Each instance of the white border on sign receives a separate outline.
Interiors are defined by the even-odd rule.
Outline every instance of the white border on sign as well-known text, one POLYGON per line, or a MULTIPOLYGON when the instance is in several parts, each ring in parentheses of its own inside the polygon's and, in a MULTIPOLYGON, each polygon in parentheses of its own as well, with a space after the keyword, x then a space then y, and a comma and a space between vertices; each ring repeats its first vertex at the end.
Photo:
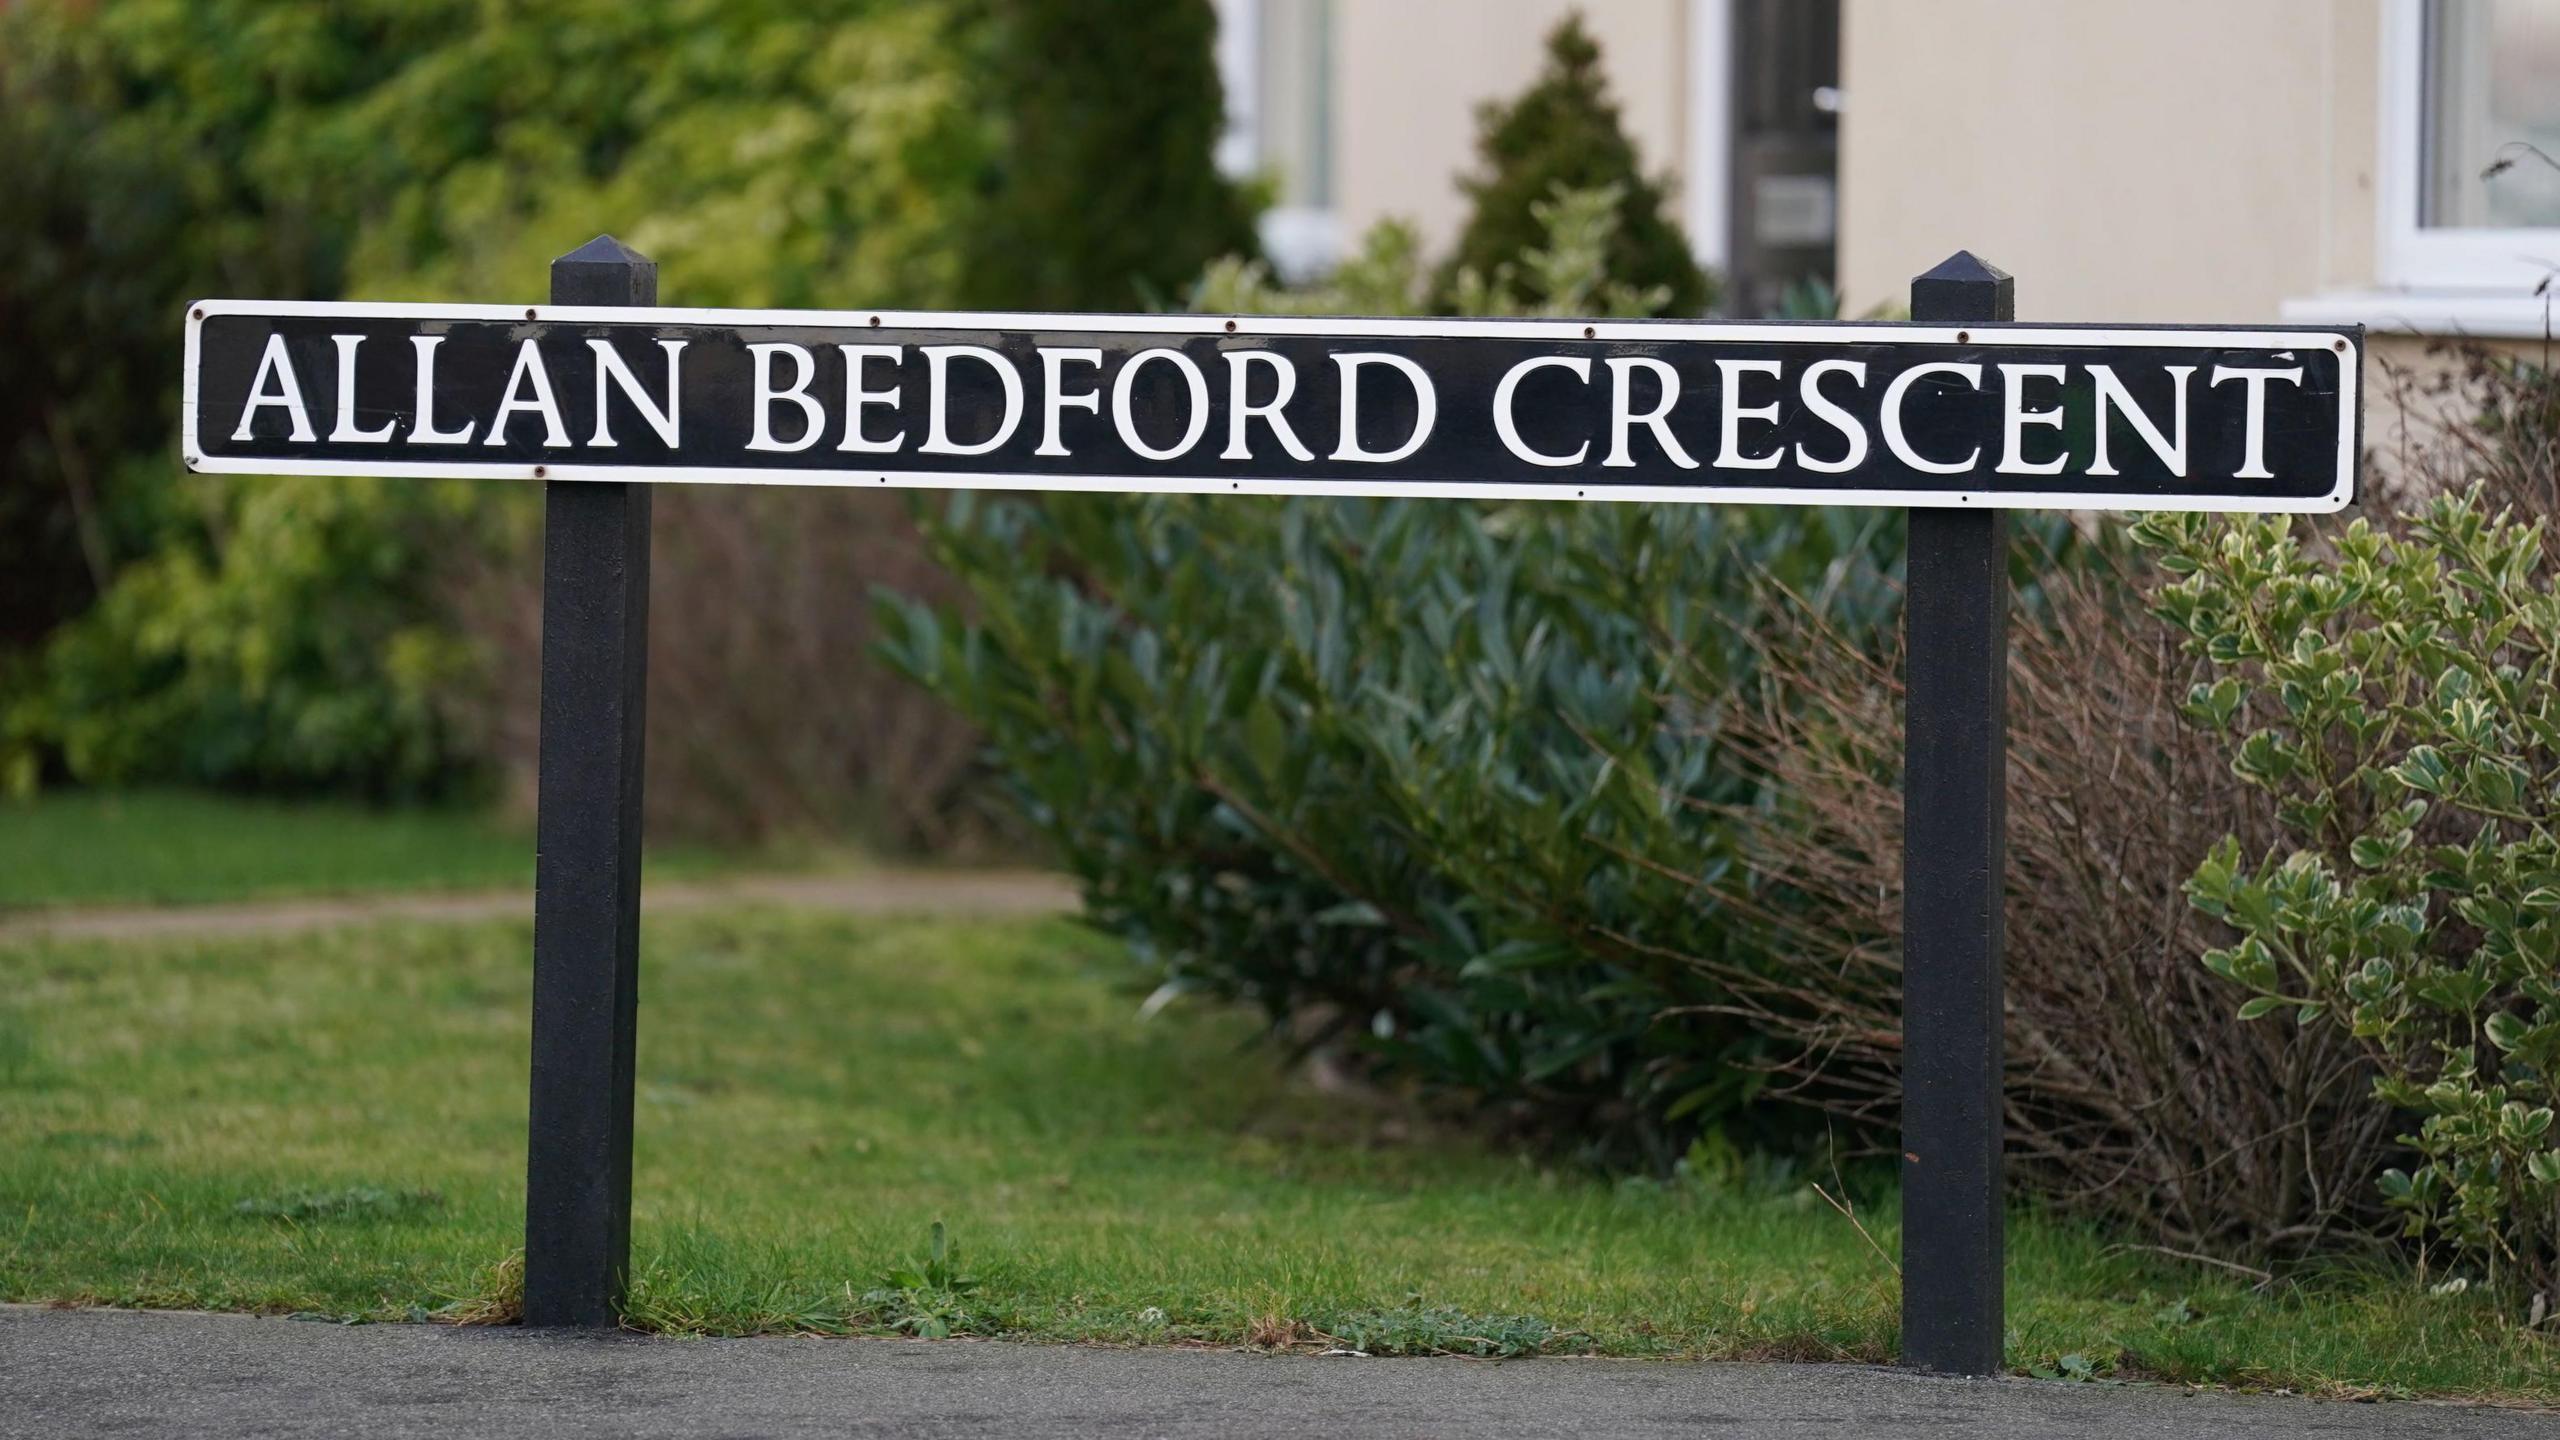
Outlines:
MULTIPOLYGON (((2356 361, 2360 350, 2345 332, 2313 329, 1784 322, 1742 324, 1659 320, 1407 319, 1247 316, 709 309, 703 308, 201 300, 188 307, 181 414, 183 442, 191 453, 197 428, 201 324, 218 316, 331 317, 420 320, 798 327, 873 332, 931 330, 1093 334, 1542 338, 1578 342, 1825 344, 1902 343, 2014 347, 2188 348, 2217 345, 2256 349, 2337 348, 2356 361)), ((2307 498, 1782 487, 1396 481, 1350 475, 1228 479, 1190 476, 1052 476, 859 469, 663 466, 443 459, 365 462, 184 456, 197 473, 455 478, 1137 493, 1424 498, 2070 510, 2327 513, 2350 504, 2360 430, 2360 365, 2341 366, 2338 464, 2331 492, 2307 498)))

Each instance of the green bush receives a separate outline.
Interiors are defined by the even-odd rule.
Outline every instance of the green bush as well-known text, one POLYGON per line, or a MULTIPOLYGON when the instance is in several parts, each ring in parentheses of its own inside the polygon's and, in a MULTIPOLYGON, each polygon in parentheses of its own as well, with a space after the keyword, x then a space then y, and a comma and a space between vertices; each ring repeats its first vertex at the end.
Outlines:
MULTIPOLYGON (((484 646, 462 635, 441 593, 440 558, 531 527, 472 518, 462 492, 430 500, 414 486, 185 477, 172 452, 180 306, 203 293, 511 300, 538 298, 549 258, 608 228, 660 259, 691 304, 948 303, 956 296, 956 249, 993 141, 965 72, 968 51, 955 4, 575 0, 522 13, 461 0, 363 0, 331 6, 279 6, 252 0, 39 1, 0 9, 0 148, 23 160, 33 199, 0 226, 0 585, 11 622, 0 630, 0 770, 19 787, 47 772, 83 780, 171 780, 408 795, 469 784, 493 725, 463 716, 484 646)), ((531 492, 470 491, 501 510, 531 492)))
POLYGON ((965 625, 914 602, 888 600, 891 657, 984 729, 1020 809, 1082 881, 1093 922, 1130 939, 1165 986, 1249 1000, 1300 1043, 1343 1037, 1389 1067, 1613 1159, 1667 1163, 1698 1127, 1731 1119, 1758 1081, 1734 1059, 1751 1038, 1708 1010, 1721 993, 1686 957, 1717 948, 1722 930, 1694 884, 1726 861, 1732 826, 1713 807, 1748 799, 1747 784, 1719 765, 1712 716, 1670 698, 1674 673, 1716 669, 1755 571, 1814 577, 1861 539, 1845 511, 1750 521, 1701 508, 1466 505, 1443 502, 1054 497, 1044 502, 959 500, 933 528, 940 560, 969 587, 975 617, 965 625))
MULTIPOLYGON (((1204 0, 1101 19, 1058 0, 563 0, 527 10, 460 0, 359 0, 317 7, 245 0, 0 3, 0 145, 22 190, 0 226, 0 581, 0 780, 170 780, 410 794, 471 784, 478 770, 530 761, 531 674, 535 491, 493 486, 430 501, 413 486, 185 477, 172 451, 180 306, 200 294, 512 301, 539 299, 549 260, 607 229, 660 262, 669 300, 694 305, 937 307, 990 301, 1126 308, 1252 237, 1244 201, 1211 164, 1220 111, 1204 0)), ((865 614, 812 603, 858 558, 869 575, 911 576, 918 547, 902 526, 841 504, 811 525, 806 497, 673 497, 659 579, 670 608, 792 616, 799 624, 723 634, 718 676, 658 665, 660 714, 685 717, 652 766, 657 814, 726 835, 757 834, 885 807, 903 834, 929 831, 954 782, 940 749, 847 747, 738 774, 722 757, 777 758, 762 735, 803 718, 814 678, 838 712, 960 748, 940 710, 870 668, 865 614), (749 564, 788 511, 819 538, 749 564)))
MULTIPOLYGON (((1462 315, 1650 316, 1659 313, 1672 297, 1668 287, 1635 285, 1615 276, 1610 268, 1625 191, 1611 185, 1585 190, 1561 189, 1528 207, 1537 229, 1535 241, 1486 271, 1463 265, 1448 277, 1448 296, 1462 315)), ((1416 232, 1404 222, 1389 218, 1373 227, 1352 255, 1317 283, 1294 289, 1276 286, 1264 261, 1225 256, 1208 267, 1194 289, 1194 308, 1205 313, 1406 316, 1425 314, 1434 300, 1416 232)))
POLYGON ((976 40, 961 0, 574 0, 521 11, 439 0, 450 12, 439 43, 417 47, 395 74, 348 102, 334 121, 365 156, 382 190, 351 250, 353 293, 502 301, 539 298, 551 259, 607 230, 659 263, 670 301, 719 306, 947 305, 957 298, 960 244, 996 141, 987 96, 974 88, 968 69, 976 40))
MULTIPOLYGON (((1018 807, 1081 879, 1093 921, 1130 939, 1162 985, 1249 1000, 1298 1044, 1344 1041, 1383 1067, 1613 1160, 1666 1165, 1701 1128, 1734 1121, 1760 1081, 1736 1056, 1757 1042, 1713 1009, 1723 992, 1691 958, 1719 948, 1725 929, 1696 883, 1726 863, 1749 774, 1719 762, 1716 704, 1689 699, 1683 679, 1735 680, 1754 585, 1770 580, 1829 595, 1834 614, 1873 621, 1888 597, 1869 547, 1891 542, 1877 517, 1848 512, 1398 501, 1049 496, 1038 502, 961 498, 927 526, 941 561, 970 591, 969 620, 894 596, 883 601, 890 657, 984 729, 1018 807)), ((1219 312, 1412 310, 1430 289, 1410 231, 1385 225, 1326 286, 1275 293, 1257 264, 1216 266, 1199 292, 1219 312)), ((1539 276, 1560 312, 1643 313, 1665 298, 1607 278, 1616 194, 1566 193, 1540 205, 1540 241, 1505 267, 1539 276)), ((1519 307, 1475 272, 1461 271, 1456 290, 1485 311, 1519 307)))
POLYGON ((158 781, 251 786, 274 791, 328 790, 385 799, 441 798, 476 780, 485 742, 472 716, 479 668, 466 640, 449 626, 433 584, 442 555, 482 534, 481 508, 467 487, 405 480, 196 480, 187 497, 218 544, 167 546, 128 565, 95 610, 55 635, 43 658, 42 681, 0 708, 0 752, 14 753, 20 783, 30 783, 40 754, 82 783, 158 781))
POLYGON ((1138 5, 1096 6, 1089 0, 985 0, 990 17, 981 85, 1003 115, 988 201, 967 237, 963 288, 972 306, 1041 310, 1131 310, 1176 297, 1212 258, 1256 247, 1249 197, 1214 165, 1214 143, 1224 124, 1223 98, 1212 58, 1218 20, 1208 0, 1154 0, 1138 5))
POLYGON ((1615 191, 1617 224, 1609 236, 1605 274, 1636 289, 1661 288, 1660 313, 1694 317, 1715 300, 1714 282, 1696 263, 1682 228, 1665 213, 1665 184, 1647 177, 1605 85, 1598 48, 1575 13, 1548 36, 1545 69, 1531 87, 1508 104, 1489 103, 1479 112, 1479 172, 1460 181, 1472 204, 1469 220, 1440 270, 1436 291, 1439 309, 1461 307, 1461 276, 1470 269, 1517 304, 1542 305, 1560 300, 1534 270, 1511 270, 1519 258, 1544 242, 1545 227, 1535 210, 1561 191, 1615 191))
MULTIPOLYGON (((2370 1104, 2358 1048, 2344 1034, 2276 1030, 2237 1019, 2232 987, 2194 963, 2216 930, 2182 895, 2198 857, 2227 834, 2262 849, 2276 833, 2267 798, 2230 773, 2223 747, 2177 714, 2202 662, 2179 653, 2172 630, 2142 606, 2159 577, 2113 523, 2083 533, 2064 515, 2020 515, 2012 551, 2015 592, 2006 680, 2005 1165, 2014 1190, 2177 1249, 2264 1264, 2371 1232, 2382 1208, 2367 1183, 2393 1151, 2391 1118, 2370 1104), (2267 1136, 2312 1136, 2320 1143, 2270 1145, 2267 1136)), ((1849 1142, 1891 1147, 1903 1102, 1904 655, 1898 637, 1842 633, 1812 606, 1773 605, 1755 685, 1728 722, 1728 744, 1766 764, 1770 801, 1752 820, 1739 866, 1718 888, 1750 935, 1743 964, 1714 965, 1767 1043, 1782 1095, 1826 1110, 1849 1142)))
POLYGON ((0 217, 0 500, 0 655, 30 656, 54 628, 95 604, 125 564, 190 528, 174 461, 179 306, 200 293, 336 296, 343 287, 350 234, 376 173, 368 158, 324 145, 331 108, 388 75, 449 18, 396 0, 317 7, 220 0, 126 0, 112 6, 27 0, 0 8, 0 155, 5 155, 11 202, 0 217))
POLYGON ((2158 607, 2218 673, 2189 694, 2186 715, 2230 739, 2233 771, 2275 798, 2281 838, 2263 855, 2226 840, 2197 868, 2188 890, 2197 908, 2230 924, 2238 940, 2204 955, 2207 967, 2252 993, 2239 1014, 2348 1030, 2377 1066, 2376 1099, 2416 1118, 2413 1165, 2381 1175, 2382 1194, 2413 1236, 2447 1241, 2491 1283, 2560 1300, 2560 993, 2560 847, 2549 806, 2560 781, 2560 615, 2542 526, 2490 508, 2476 491, 2424 500, 2388 529, 2362 521, 2313 541, 2287 520, 2149 516, 2137 531, 2179 580, 2159 594, 2158 607))

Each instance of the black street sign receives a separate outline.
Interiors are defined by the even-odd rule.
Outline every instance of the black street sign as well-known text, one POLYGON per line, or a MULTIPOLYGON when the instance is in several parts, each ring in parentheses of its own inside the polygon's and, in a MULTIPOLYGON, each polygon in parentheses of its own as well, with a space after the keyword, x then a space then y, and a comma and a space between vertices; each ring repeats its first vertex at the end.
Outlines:
POLYGON ((2003 1365, 2002 999, 2009 508, 2336 511, 2355 498, 2362 336, 2356 329, 2016 326, 2011 277, 1961 251, 1912 283, 1913 325, 773 312, 657 309, 655 264, 605 236, 552 263, 552 305, 528 307, 200 302, 187 322, 182 445, 191 468, 219 473, 520 477, 546 481, 542 708, 524 1318, 531 1326, 616 1326, 628 1274, 651 481, 1909 506, 1904 894, 1903 1362, 1924 1370, 1992 1375, 2003 1365))
POLYGON ((2354 498, 2362 332, 2290 328, 2112 328, 2005 324, 1764 323, 804 312, 204 301, 190 309, 186 337, 184 454, 197 471, 998 488, 2092 509, 2336 510, 2354 498))

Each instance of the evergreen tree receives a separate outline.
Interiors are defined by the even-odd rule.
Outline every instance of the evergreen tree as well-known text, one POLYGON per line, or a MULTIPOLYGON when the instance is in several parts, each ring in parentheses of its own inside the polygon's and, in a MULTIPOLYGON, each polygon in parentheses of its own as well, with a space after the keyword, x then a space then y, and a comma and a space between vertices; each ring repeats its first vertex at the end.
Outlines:
POLYGON ((1682 228, 1664 213, 1665 184, 1646 176, 1601 71, 1600 50, 1576 13, 1548 36, 1546 67, 1530 88, 1508 104, 1490 101, 1479 112, 1480 173, 1460 180, 1474 208, 1434 287, 1439 309, 1454 306, 1462 270, 1476 270, 1512 303, 1531 308, 1548 301, 1535 270, 1519 266, 1519 258, 1546 242, 1546 224, 1534 210, 1564 191, 1594 191, 1615 186, 1619 194, 1618 222, 1607 255, 1606 274, 1614 281, 1637 289, 1662 288, 1666 315, 1699 315, 1714 299, 1713 281, 1696 263, 1682 228))
POLYGON ((1257 249, 1250 205, 1242 189, 1216 169, 1213 151, 1224 122, 1223 95, 1214 64, 1216 18, 1208 0, 989 0, 990 91, 1005 107, 996 173, 964 270, 963 290, 975 305, 1032 309, 1130 309, 1179 300, 1190 281, 1215 257, 1257 249))

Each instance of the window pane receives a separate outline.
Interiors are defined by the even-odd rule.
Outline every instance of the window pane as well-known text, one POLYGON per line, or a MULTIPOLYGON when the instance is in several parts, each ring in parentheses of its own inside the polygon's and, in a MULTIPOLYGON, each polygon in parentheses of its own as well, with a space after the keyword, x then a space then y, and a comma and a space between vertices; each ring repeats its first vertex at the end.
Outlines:
POLYGON ((1283 206, 1325 208, 1332 203, 1330 112, 1330 0, 1265 0, 1261 7, 1261 104, 1262 163, 1276 175, 1279 186, 1278 200, 1283 206))
POLYGON ((2422 223, 2429 227, 2500 228, 2560 226, 2560 168, 2514 146, 2528 143, 2560 163, 2560 0, 2434 0, 2428 7, 2427 33, 2425 170, 2422 223), (2502 158, 2513 162, 2486 179, 2483 172, 2502 158))

